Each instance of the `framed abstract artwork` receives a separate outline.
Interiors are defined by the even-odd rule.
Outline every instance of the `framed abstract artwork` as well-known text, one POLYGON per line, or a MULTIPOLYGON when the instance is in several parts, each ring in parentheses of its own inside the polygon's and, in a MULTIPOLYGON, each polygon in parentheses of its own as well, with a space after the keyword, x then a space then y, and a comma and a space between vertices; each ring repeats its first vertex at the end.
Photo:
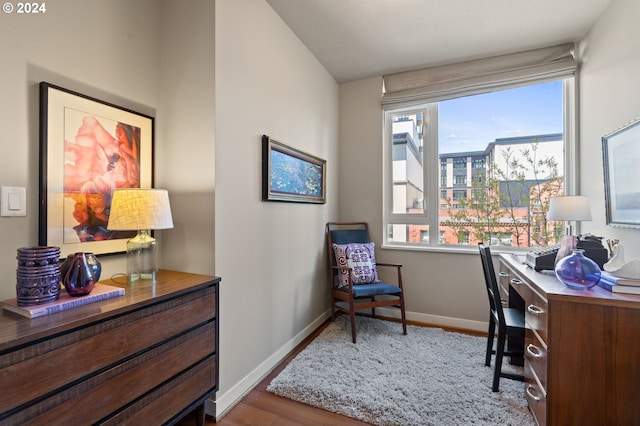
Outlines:
POLYGON ((640 228, 640 188, 638 184, 640 180, 640 118, 627 124, 602 138, 606 215, 606 223, 612 226, 640 228))
POLYGON ((262 141, 262 201, 276 201, 310 203, 325 203, 326 161, 322 159, 294 148, 263 134, 262 141))
POLYGON ((61 258, 75 252, 90 252, 97 255, 118 253, 126 251, 126 241, 134 236, 136 232, 110 231, 107 227, 113 190, 117 188, 151 188, 153 181, 153 144, 154 118, 47 83, 40 82, 40 176, 39 245, 61 247, 61 258))

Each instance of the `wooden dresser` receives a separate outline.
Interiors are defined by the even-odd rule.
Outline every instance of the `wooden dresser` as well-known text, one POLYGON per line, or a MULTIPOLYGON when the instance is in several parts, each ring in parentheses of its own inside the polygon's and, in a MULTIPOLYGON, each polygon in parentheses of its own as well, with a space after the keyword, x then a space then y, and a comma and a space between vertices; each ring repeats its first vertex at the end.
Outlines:
POLYGON ((524 345, 525 353, 525 393, 529 406, 539 425, 640 425, 640 303, 640 296, 612 293, 598 287, 585 291, 568 289, 551 273, 536 272, 522 263, 520 258, 504 253, 500 257, 500 278, 502 287, 509 288, 509 302, 512 306, 523 305, 525 312, 526 333, 524 345))
MULTIPOLYGON (((197 410, 198 423, 204 423, 204 402, 217 391, 218 383, 218 307, 220 278, 209 276, 161 270, 155 285, 144 280, 133 286, 123 285, 126 295, 30 320, 4 310, 0 315, 0 425, 63 424, 151 425, 172 424, 191 411, 197 410)), ((103 280, 106 285, 119 285, 110 280, 103 280)))

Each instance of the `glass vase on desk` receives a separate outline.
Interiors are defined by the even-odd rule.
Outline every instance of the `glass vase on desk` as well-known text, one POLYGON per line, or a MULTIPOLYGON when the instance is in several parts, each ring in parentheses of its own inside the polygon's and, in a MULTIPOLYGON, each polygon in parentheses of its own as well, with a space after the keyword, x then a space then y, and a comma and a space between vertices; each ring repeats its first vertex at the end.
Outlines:
POLYGON ((600 269, 596 262, 584 256, 584 249, 573 249, 572 254, 561 259, 557 263, 555 267, 555 275, 560 281, 568 287, 573 289, 584 290, 592 288, 599 282, 601 275, 600 269))

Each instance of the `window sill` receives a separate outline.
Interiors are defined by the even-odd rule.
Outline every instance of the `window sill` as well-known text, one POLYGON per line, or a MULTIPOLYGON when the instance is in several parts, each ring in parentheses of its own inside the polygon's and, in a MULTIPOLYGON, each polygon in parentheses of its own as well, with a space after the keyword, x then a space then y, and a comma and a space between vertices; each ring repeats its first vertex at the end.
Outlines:
MULTIPOLYGON (((420 246, 383 244, 380 248, 385 250, 415 251, 463 254, 478 254, 478 247, 474 245, 466 245, 462 246, 450 245, 433 246, 425 245, 420 246)), ((503 246, 490 246, 492 254, 508 253, 511 254, 523 254, 531 250, 528 248, 523 248, 503 246)))

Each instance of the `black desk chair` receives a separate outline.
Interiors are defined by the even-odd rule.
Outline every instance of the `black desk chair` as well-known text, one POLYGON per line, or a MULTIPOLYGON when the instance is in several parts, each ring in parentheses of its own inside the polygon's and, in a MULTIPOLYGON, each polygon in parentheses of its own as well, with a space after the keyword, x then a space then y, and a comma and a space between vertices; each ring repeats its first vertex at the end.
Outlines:
POLYGON ((504 356, 523 356, 523 348, 516 350, 509 350, 505 349, 506 342, 507 338, 513 338, 518 337, 524 340, 525 329, 524 316, 524 312, 520 310, 511 308, 504 308, 499 290, 489 246, 479 243, 478 245, 481 257, 485 281, 490 307, 490 311, 487 346, 486 350, 485 365, 490 366, 492 354, 496 354, 494 375, 492 387, 493 392, 499 391, 499 382, 501 377, 520 381, 524 381, 523 375, 502 372, 502 364, 504 356), (498 334, 496 349, 492 349, 496 329, 496 325, 498 334))

